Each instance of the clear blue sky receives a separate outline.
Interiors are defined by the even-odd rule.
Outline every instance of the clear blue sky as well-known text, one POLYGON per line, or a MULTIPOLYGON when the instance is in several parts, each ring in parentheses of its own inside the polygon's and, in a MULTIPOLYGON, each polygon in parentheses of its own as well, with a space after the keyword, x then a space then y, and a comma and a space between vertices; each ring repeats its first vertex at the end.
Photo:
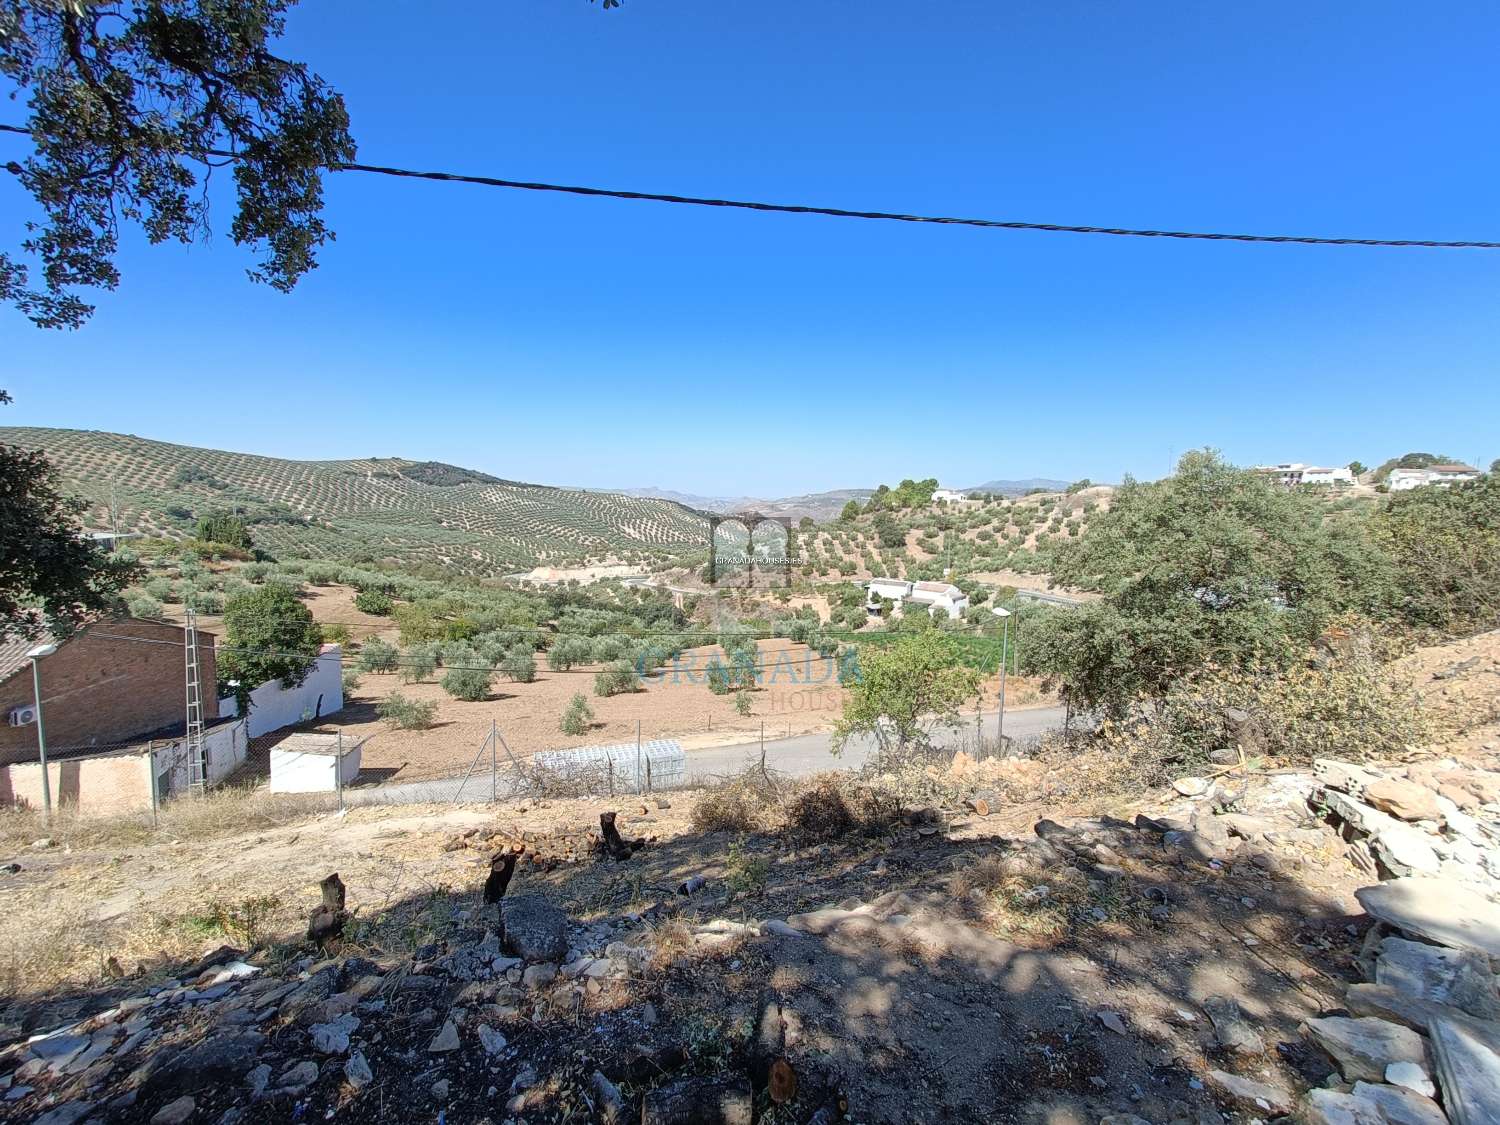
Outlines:
MULTIPOLYGON (((0 422, 127 431, 173 441, 304 458, 387 455, 440 459, 530 481, 772 495, 933 475, 954 486, 1000 477, 1159 476, 1185 447, 1214 444, 1236 461, 1372 462, 1413 448, 1487 460, 1500 454, 1500 251, 1320 249, 1016 233, 751 214, 409 182, 349 173, 329 177, 326 214, 340 237, 290 297, 245 281, 248 255, 228 241, 229 200, 217 209, 211 246, 125 248, 122 287, 77 334, 42 333, 9 309, 0 313, 1 380, 17 397, 0 422)), ((434 6, 310 3, 291 15, 287 47, 345 93, 363 161, 521 178, 865 208, 1107 225, 1363 236, 1500 239, 1500 84, 1494 66, 1500 11, 1493 3, 1339 5, 1063 2, 813 3, 634 0, 608 13, 581 0, 434 6)), ((18 189, 0 176, 0 236, 14 246, 18 189)))

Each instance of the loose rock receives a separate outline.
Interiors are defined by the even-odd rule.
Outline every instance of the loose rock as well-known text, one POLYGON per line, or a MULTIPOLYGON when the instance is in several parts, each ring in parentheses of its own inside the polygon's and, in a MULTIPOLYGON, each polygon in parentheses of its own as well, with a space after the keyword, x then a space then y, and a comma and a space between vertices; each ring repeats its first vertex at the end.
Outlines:
POLYGON ((1384 1083, 1386 1067, 1394 1062, 1409 1062, 1426 1067, 1426 1052, 1421 1036, 1410 1029, 1388 1021, 1372 1018, 1326 1017, 1305 1022, 1309 1035, 1333 1060, 1347 1081, 1362 1079, 1373 1083, 1384 1083))

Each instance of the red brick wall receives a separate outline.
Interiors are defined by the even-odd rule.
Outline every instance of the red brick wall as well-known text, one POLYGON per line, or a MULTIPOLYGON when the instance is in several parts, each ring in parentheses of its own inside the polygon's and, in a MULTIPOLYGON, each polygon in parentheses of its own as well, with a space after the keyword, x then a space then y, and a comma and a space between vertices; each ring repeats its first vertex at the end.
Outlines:
MULTIPOLYGON (((41 660, 42 697, 47 745, 49 750, 122 744, 185 720, 185 672, 182 628, 134 619, 94 623, 60 645, 56 653, 41 660)), ((36 725, 17 727, 0 724, 0 764, 36 759, 36 725)), ((213 635, 199 631, 201 689, 205 720, 217 717, 216 670, 213 635)), ((30 662, 0 686, 0 720, 13 707, 34 701, 30 662)))

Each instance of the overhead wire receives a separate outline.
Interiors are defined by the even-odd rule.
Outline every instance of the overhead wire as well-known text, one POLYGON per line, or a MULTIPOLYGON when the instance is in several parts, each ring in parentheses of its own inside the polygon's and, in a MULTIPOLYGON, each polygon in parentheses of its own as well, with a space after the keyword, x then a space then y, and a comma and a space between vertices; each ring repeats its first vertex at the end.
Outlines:
MULTIPOLYGON (((1245 243, 1437 249, 1500 249, 1500 241, 1405 238, 1375 238, 1254 233, 1056 223, 871 210, 811 204, 796 204, 513 179, 491 176, 350 162, 335 162, 326 166, 330 171, 367 173, 392 177, 526 191, 689 206, 878 221, 1049 233, 1089 234, 1124 237, 1245 243)), ((200 156, 238 160, 239 153, 213 149, 200 156)), ((24 127, 0 123, 0 131, 29 136, 31 131, 24 127)), ((19 175, 20 166, 12 162, 6 167, 19 175)))

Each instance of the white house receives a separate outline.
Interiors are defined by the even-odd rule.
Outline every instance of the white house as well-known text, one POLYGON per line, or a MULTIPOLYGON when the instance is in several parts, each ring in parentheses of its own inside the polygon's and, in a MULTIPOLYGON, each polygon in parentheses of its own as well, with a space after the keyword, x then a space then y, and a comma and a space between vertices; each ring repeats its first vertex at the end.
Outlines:
POLYGON ((934 606, 943 609, 951 619, 959 619, 968 606, 967 596, 957 587, 949 583, 924 581, 912 582, 886 578, 876 578, 867 583, 868 596, 867 609, 878 611, 881 597, 895 602, 894 612, 899 614, 906 603, 923 607, 929 613, 934 606))
MULTIPOLYGON (((342 646, 326 643, 302 684, 290 689, 283 688, 279 680, 267 681, 251 691, 248 721, 248 736, 255 737, 297 723, 331 714, 342 709, 344 704, 342 685, 342 646)), ((219 715, 238 716, 238 703, 233 695, 218 700, 219 715)))
POLYGON ((1422 469, 1401 468, 1393 469, 1386 480, 1390 491, 1403 491, 1431 484, 1444 486, 1474 480, 1481 475, 1478 470, 1463 464, 1437 464, 1422 469))
POLYGON ((1321 467, 1305 467, 1302 471, 1300 484, 1351 485, 1355 483, 1355 477, 1351 470, 1346 467, 1325 468, 1321 467))
POLYGON ((939 488, 933 492, 933 501, 942 501, 950 503, 962 502, 968 499, 968 494, 960 490, 939 488))
POLYGON ((1254 471, 1268 477, 1275 483, 1290 488, 1305 484, 1350 485, 1355 483, 1354 473, 1346 467, 1322 467, 1310 466, 1303 463, 1283 463, 1273 466, 1257 466, 1254 471))

